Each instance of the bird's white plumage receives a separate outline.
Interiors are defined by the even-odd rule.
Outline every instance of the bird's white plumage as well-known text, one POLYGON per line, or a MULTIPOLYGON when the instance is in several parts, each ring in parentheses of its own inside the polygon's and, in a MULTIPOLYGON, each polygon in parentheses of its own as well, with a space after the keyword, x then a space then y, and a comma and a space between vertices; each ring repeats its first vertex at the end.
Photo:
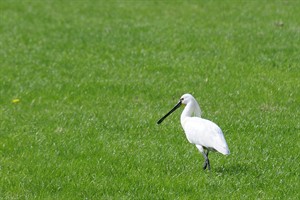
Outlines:
POLYGON ((225 155, 229 155, 229 150, 221 129, 214 123, 208 120, 196 117, 188 117, 183 121, 186 121, 182 125, 183 128, 187 138, 189 142, 194 144, 196 145, 200 145, 205 148, 210 150, 214 150, 219 152, 225 155))
POLYGON ((183 128, 187 138, 189 142, 194 144, 200 146, 205 149, 217 151, 227 156, 230 152, 222 131, 215 123, 206 119, 201 118, 201 116, 197 113, 201 113, 200 107, 197 102, 192 95, 188 94, 184 94, 181 98, 182 104, 187 104, 183 111, 181 115, 181 124, 183 128))

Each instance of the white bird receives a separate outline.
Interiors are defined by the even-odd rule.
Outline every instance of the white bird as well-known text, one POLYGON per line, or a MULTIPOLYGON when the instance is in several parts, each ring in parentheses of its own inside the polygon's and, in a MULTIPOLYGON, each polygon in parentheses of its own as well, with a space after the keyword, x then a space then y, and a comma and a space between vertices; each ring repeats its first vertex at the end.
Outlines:
POLYGON ((188 141, 193 144, 195 144, 199 151, 204 155, 205 161, 203 167, 204 171, 207 167, 210 171, 210 162, 208 156, 209 151, 216 151, 224 155, 228 155, 230 152, 222 131, 218 125, 213 122, 206 119, 201 118, 201 111, 199 105, 193 96, 189 94, 184 94, 180 99, 178 103, 164 116, 156 123, 159 124, 168 116, 183 104, 186 105, 181 115, 180 120, 188 141))

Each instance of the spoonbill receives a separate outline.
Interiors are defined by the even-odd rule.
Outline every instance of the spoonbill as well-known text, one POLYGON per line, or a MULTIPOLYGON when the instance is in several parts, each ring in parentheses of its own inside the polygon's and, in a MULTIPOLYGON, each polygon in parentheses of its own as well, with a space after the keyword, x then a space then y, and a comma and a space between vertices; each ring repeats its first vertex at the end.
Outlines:
POLYGON ((201 118, 201 111, 199 105, 195 99, 191 94, 184 94, 180 99, 178 103, 164 116, 156 123, 159 124, 163 122, 163 120, 183 104, 186 105, 181 115, 180 120, 183 129, 189 142, 196 145, 197 149, 201 152, 204 157, 205 161, 203 167, 204 171, 207 167, 210 171, 210 162, 208 157, 209 151, 216 151, 224 155, 229 155, 230 152, 222 131, 218 125, 211 121, 206 119, 201 118))

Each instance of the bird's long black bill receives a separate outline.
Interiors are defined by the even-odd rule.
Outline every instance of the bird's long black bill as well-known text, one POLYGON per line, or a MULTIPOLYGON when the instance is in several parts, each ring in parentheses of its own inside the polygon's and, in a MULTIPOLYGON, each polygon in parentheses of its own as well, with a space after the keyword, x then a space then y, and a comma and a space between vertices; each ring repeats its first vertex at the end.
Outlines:
POLYGON ((157 123, 158 124, 162 123, 163 120, 167 117, 178 108, 181 106, 182 102, 180 100, 167 114, 160 119, 157 123))

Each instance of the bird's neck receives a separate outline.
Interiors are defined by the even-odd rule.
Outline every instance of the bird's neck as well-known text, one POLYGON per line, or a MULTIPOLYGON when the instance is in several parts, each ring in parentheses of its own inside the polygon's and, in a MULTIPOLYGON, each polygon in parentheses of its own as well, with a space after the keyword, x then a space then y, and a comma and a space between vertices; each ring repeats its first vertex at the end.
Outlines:
POLYGON ((183 111, 181 115, 181 122, 182 126, 184 124, 184 120, 188 117, 192 117, 196 116, 197 117, 201 117, 201 112, 200 107, 196 101, 197 100, 193 101, 192 101, 187 104, 183 111))

